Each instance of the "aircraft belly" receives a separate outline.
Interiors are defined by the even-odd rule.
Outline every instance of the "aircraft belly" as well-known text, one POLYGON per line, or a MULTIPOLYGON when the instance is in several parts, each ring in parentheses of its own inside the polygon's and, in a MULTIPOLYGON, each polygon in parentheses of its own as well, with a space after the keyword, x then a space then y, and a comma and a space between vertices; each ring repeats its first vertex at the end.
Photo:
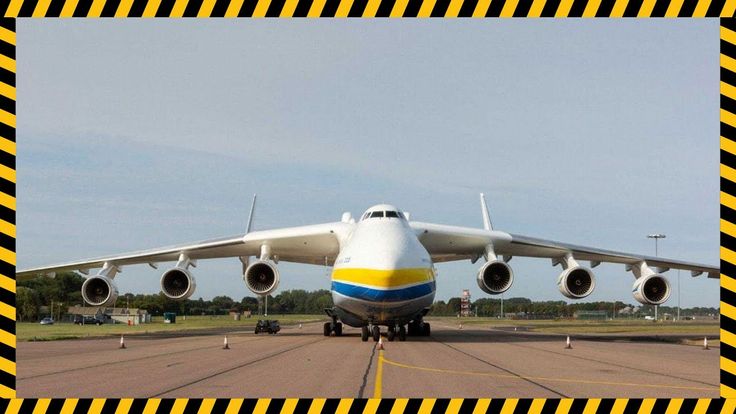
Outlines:
POLYGON ((394 302, 374 302, 358 299, 333 291, 332 295, 335 306, 339 311, 343 311, 347 313, 342 319, 351 326, 360 326, 365 324, 370 321, 377 324, 389 322, 395 322, 406 323, 426 308, 430 307, 433 302, 435 293, 433 289, 429 294, 412 299, 394 302))

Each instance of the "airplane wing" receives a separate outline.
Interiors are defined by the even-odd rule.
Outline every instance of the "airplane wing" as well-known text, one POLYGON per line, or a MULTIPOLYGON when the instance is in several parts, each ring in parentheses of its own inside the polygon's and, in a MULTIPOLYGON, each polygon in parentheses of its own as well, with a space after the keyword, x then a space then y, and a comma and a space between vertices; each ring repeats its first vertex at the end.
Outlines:
POLYGON ((499 231, 417 222, 410 222, 411 226, 415 231, 420 241, 431 255, 433 261, 438 262, 461 260, 478 260, 485 252, 486 246, 491 245, 497 255, 509 258, 515 256, 558 259, 569 253, 577 260, 591 261, 591 268, 602 262, 632 265, 645 261, 649 266, 657 267, 662 271, 673 269, 690 270, 694 277, 707 272, 709 278, 720 278, 720 268, 716 266, 694 263, 678 260, 634 254, 572 244, 507 233, 499 231))
POLYGON ((90 269, 103 267, 105 263, 119 267, 129 265, 148 263, 154 266, 159 262, 177 261, 181 254, 185 254, 192 260, 231 257, 244 257, 260 255, 262 245, 269 246, 274 259, 292 262, 327 265, 333 263, 339 251, 340 238, 349 232, 351 225, 343 222, 336 222, 313 225, 251 232, 246 234, 158 248, 70 262, 21 270, 16 273, 17 280, 24 280, 41 275, 51 275, 63 271, 81 271, 85 273, 90 269))

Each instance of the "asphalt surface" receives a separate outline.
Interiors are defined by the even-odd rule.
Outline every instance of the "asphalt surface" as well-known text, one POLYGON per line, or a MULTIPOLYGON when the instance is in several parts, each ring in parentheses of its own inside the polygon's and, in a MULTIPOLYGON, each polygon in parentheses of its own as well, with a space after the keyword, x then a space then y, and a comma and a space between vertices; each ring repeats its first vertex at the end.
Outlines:
POLYGON ((383 351, 378 350, 374 342, 360 342, 360 330, 346 327, 342 337, 323 337, 321 323, 285 328, 276 335, 228 332, 228 350, 223 349, 224 332, 209 331, 203 334, 129 336, 125 338, 126 349, 119 349, 120 338, 73 340, 45 342, 19 342, 17 348, 17 395, 21 397, 414 397, 719 397, 719 350, 664 342, 592 337, 572 338, 572 349, 565 349, 565 337, 518 331, 433 324, 431 337, 408 338, 406 342, 385 342, 383 351))

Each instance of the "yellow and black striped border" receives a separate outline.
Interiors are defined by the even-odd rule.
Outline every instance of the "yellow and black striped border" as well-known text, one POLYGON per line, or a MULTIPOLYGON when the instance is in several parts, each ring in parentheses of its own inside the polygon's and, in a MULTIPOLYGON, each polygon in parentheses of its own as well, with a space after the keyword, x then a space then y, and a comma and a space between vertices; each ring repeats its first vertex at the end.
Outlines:
POLYGON ((721 397, 736 398, 736 240, 736 22, 732 18, 736 13, 736 0, 0 0, 0 10, 5 18, 0 18, 0 412, 15 413, 53 412, 72 413, 121 413, 126 412, 169 413, 253 412, 262 413, 391 413, 395 412, 458 413, 493 412, 516 413, 561 413, 565 412, 608 413, 668 413, 681 412, 712 413, 732 413, 736 411, 736 399, 407 399, 15 399, 16 349, 15 326, 15 153, 16 98, 15 79, 15 19, 19 17, 361 17, 532 17, 721 17, 721 269, 721 397))

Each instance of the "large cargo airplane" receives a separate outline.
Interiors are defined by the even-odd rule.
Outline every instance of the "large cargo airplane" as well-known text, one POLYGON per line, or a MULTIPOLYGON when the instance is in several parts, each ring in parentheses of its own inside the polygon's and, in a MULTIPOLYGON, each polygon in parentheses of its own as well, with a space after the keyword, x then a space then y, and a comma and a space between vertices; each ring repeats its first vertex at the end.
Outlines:
POLYGON ((55 272, 76 270, 88 275, 90 269, 100 268, 97 274, 87 278, 82 287, 82 297, 92 306, 109 306, 116 301, 119 292, 113 280, 123 266, 146 263, 156 269, 159 262, 176 262, 175 266, 163 272, 160 281, 161 290, 168 298, 182 300, 193 295, 196 284, 191 268, 201 259, 238 257, 242 263, 244 283, 254 293, 261 296, 270 294, 278 287, 280 276, 276 265, 281 261, 333 266, 331 291, 335 307, 325 310, 333 320, 324 324, 324 336, 342 335, 342 323, 362 329, 362 341, 378 341, 381 335, 380 326, 387 326, 387 339, 405 341, 407 335, 425 336, 430 334, 430 324, 422 321, 435 297, 436 263, 459 260, 483 261, 476 278, 480 289, 489 294, 501 294, 510 288, 515 274, 508 263, 513 256, 551 258, 553 266, 561 265, 562 271, 557 280, 558 289, 566 298, 577 299, 587 297, 595 288, 593 269, 603 262, 624 264, 635 278, 632 290, 634 298, 642 304, 657 305, 664 303, 671 294, 670 284, 662 274, 670 269, 690 270, 695 277, 707 272, 709 278, 719 278, 719 267, 612 251, 545 240, 494 230, 483 194, 480 198, 484 228, 480 229, 410 221, 408 214, 391 205, 381 204, 369 208, 357 222, 346 212, 339 222, 250 232, 255 204, 254 198, 245 235, 241 235, 17 271, 18 280, 44 275, 53 277, 55 272), (589 261, 590 267, 583 267, 579 261, 589 261))

